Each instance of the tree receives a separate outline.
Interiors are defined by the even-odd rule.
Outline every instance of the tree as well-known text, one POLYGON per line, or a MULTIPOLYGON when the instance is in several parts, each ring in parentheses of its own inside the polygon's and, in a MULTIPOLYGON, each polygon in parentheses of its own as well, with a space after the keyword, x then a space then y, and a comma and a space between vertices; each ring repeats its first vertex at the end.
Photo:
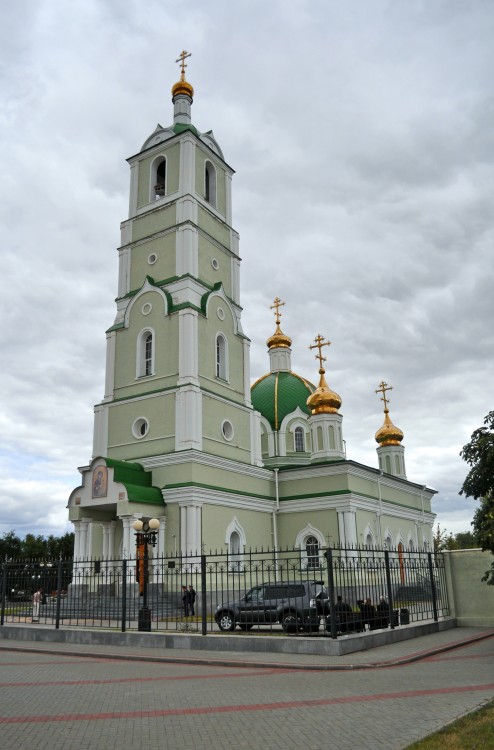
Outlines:
MULTIPOLYGON (((472 433, 470 442, 465 445, 459 454, 471 467, 459 493, 480 501, 480 506, 475 512, 472 524, 475 536, 482 549, 494 553, 494 411, 490 411, 484 419, 484 426, 479 428, 472 433)), ((494 585, 494 561, 482 579, 490 585, 494 585)))

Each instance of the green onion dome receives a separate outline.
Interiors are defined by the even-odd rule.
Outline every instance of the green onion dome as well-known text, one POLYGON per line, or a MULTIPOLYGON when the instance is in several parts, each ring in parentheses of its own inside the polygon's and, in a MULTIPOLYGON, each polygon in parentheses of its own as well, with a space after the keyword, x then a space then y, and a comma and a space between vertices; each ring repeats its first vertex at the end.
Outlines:
POLYGON ((279 371, 269 373, 258 379, 251 387, 251 396, 254 409, 260 412, 269 422, 274 431, 278 431, 284 418, 298 407, 309 416, 311 412, 307 405, 307 399, 315 390, 315 386, 303 378, 292 372, 279 371))

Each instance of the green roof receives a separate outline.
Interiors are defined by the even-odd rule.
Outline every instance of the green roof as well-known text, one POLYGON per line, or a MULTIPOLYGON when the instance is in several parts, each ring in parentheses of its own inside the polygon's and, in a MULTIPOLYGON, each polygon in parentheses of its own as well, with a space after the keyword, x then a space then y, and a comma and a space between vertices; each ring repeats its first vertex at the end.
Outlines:
POLYGON ((298 407, 309 416, 310 412, 306 404, 307 398, 315 391, 315 386, 308 381, 292 372, 274 372, 264 376, 254 383, 251 389, 251 395, 254 408, 262 414, 269 422, 273 430, 278 430, 284 418, 298 407))
POLYGON ((152 473, 145 471, 142 465, 138 463, 128 462, 120 460, 105 458, 106 466, 114 469, 114 481, 123 484, 126 488, 128 500, 132 502, 161 505, 164 505, 161 489, 156 487, 152 486, 152 473))

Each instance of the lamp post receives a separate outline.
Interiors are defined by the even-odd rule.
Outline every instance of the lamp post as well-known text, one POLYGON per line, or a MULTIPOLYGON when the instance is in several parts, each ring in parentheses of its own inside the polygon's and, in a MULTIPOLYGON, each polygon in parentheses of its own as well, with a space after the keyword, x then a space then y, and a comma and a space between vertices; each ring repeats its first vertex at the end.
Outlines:
MULTIPOLYGON (((136 541, 137 549, 143 548, 143 585, 141 594, 143 598, 138 617, 138 631, 151 631, 151 612, 147 604, 148 586, 148 545, 155 546, 157 542, 157 531, 160 525, 159 519, 152 518, 148 521, 137 520, 133 523, 133 527, 136 533, 136 541)), ((136 562, 140 565, 140 559, 136 562)))

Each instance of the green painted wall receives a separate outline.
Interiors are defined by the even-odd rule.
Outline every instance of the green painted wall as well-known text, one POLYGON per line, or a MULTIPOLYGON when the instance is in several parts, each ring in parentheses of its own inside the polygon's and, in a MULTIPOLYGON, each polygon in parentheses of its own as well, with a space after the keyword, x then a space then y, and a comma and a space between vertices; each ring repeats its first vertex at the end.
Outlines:
POLYGON ((198 206, 198 222, 199 226, 202 230, 227 248, 230 246, 230 231, 228 225, 222 223, 210 212, 201 206, 198 206))
POLYGON ((205 165, 206 161, 212 162, 216 170, 216 204, 215 208, 224 216, 226 212, 225 179, 225 170, 212 158, 207 155, 197 147, 196 151, 195 168, 195 177, 196 183, 195 188, 198 195, 204 198, 205 194, 205 165))
POLYGON ((175 396, 174 391, 166 394, 160 393, 148 398, 137 399, 129 402, 115 404, 109 408, 108 435, 109 457, 123 459, 133 459, 173 451, 175 444, 175 396), (132 431, 132 425, 137 418, 146 418, 149 423, 149 430, 145 437, 139 439, 134 437, 132 431))
POLYGON ((178 191, 179 185, 180 143, 175 143, 169 146, 163 145, 159 153, 155 153, 139 162, 138 168, 138 181, 137 202, 138 208, 150 203, 151 171, 153 163, 162 156, 165 156, 167 161, 166 170, 167 174, 166 178, 167 190, 167 195, 178 191))
POLYGON ((250 413, 244 409, 237 408, 234 404, 230 404, 204 393, 203 400, 203 451, 234 460, 250 462, 250 413), (222 434, 222 424, 223 420, 229 420, 233 426, 234 434, 231 441, 226 441, 222 434))
POLYGON ((199 278, 212 287, 219 282, 222 282, 226 296, 231 298, 231 257, 228 251, 222 246, 212 242, 208 235, 199 232, 198 242, 199 254, 199 278), (218 262, 218 269, 213 268, 212 263, 213 258, 218 262))
POLYGON ((233 316, 228 305, 221 297, 211 296, 208 302, 207 311, 207 318, 200 316, 198 321, 199 373, 202 387, 239 403, 244 403, 244 391, 243 364, 244 360, 243 339, 234 333, 234 325, 233 316), (216 336, 219 333, 223 334, 228 344, 228 381, 216 377, 216 336), (218 316, 218 311, 225 315, 222 321, 218 316))
POLYGON ((157 207, 155 211, 151 211, 140 217, 136 217, 133 221, 132 226, 132 241, 138 241, 169 228, 173 227, 176 222, 176 207, 174 203, 172 205, 157 207))
POLYGON ((319 510, 299 512, 290 514, 282 513, 278 514, 278 531, 279 545, 293 547, 298 534, 309 524, 322 533, 327 544, 328 535, 334 544, 339 539, 338 530, 337 512, 332 509, 330 510, 319 510))
POLYGON ((167 234, 132 247, 131 252, 130 290, 135 290, 139 289, 145 281, 146 276, 150 276, 156 281, 160 281, 174 277, 176 272, 176 232, 171 230, 167 234), (156 263, 149 263, 148 258, 153 252, 157 257, 156 263))
POLYGON ((226 509, 220 506, 209 505, 203 506, 202 517, 202 527, 203 539, 208 539, 208 549, 227 552, 225 541, 226 530, 235 517, 246 534, 247 548, 263 547, 267 548, 272 546, 272 517, 270 513, 260 513, 236 508, 226 509))

